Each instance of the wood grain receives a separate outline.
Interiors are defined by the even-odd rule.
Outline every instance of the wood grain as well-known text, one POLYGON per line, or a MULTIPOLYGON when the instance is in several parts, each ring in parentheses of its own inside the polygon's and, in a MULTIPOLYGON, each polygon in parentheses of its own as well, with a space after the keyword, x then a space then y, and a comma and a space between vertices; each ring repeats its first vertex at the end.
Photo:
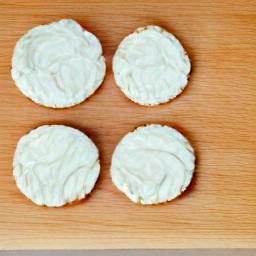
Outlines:
POLYGON ((256 145, 255 108, 256 92, 255 88, 256 74, 256 32, 255 28, 256 16, 256 1, 168 1, 54 1, 50 0, 38 1, 1 1, 0 0, 0 83, 0 113, 1 201, 0 209, 1 233, 1 249, 100 248, 251 248, 256 247, 256 189, 256 145), (101 88, 87 101, 71 109, 57 110, 40 107, 23 96, 14 85, 10 75, 12 54, 15 43, 26 31, 35 26, 51 22, 63 18, 72 18, 97 35, 102 43, 107 65, 107 75, 101 88), (101 154, 102 171, 95 189, 89 198, 78 204, 56 209, 36 206, 19 192, 12 177, 12 158, 18 139, 33 128, 43 124, 63 124, 75 127, 88 134, 98 146, 101 154), (160 123, 174 126, 189 139, 196 150, 197 158, 196 174, 192 184, 184 195, 170 203, 156 206, 140 206, 132 203, 114 187, 110 179, 109 170, 111 156, 116 145, 122 137, 136 126, 147 123, 160 123), (131 102, 122 94, 115 84, 111 67, 113 54, 121 40, 136 28, 149 24, 160 25, 176 35, 185 47, 192 61, 193 70, 189 84, 181 96, 170 103, 155 107, 142 107, 131 102))

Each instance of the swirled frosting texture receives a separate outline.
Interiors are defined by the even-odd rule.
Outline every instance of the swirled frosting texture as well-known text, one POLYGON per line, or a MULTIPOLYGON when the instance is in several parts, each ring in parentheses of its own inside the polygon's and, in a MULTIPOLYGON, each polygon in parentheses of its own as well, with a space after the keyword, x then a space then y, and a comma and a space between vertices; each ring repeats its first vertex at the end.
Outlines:
POLYGON ((120 142, 116 148, 112 158, 111 171, 112 179, 117 188, 123 192, 135 203, 148 204, 156 204, 172 200, 184 191, 189 184, 192 178, 195 166, 195 160, 194 151, 187 139, 174 129, 167 126, 155 125, 152 124, 138 128, 134 131, 126 135, 120 142))
POLYGON ((102 55, 102 48, 98 39, 91 33, 85 30, 75 21, 68 19, 65 19, 46 25, 35 27, 25 34, 17 43, 15 47, 12 62, 12 76, 17 86, 23 94, 35 102, 44 106, 57 108, 70 107, 83 101, 96 91, 102 82, 105 74, 105 61, 102 55))
POLYGON ((21 192, 38 205, 54 206, 56 207, 64 205, 69 202, 81 199, 91 192, 99 175, 100 169, 98 150, 92 141, 83 133, 73 128, 59 125, 45 125, 31 131, 28 135, 23 136, 19 141, 15 153, 13 163, 13 172, 16 183, 21 192))
POLYGON ((166 102, 175 97, 182 91, 187 84, 191 67, 189 58, 178 40, 171 34, 157 26, 149 26, 137 29, 136 31, 125 38, 120 44, 115 54, 113 61, 113 66, 115 81, 125 95, 133 101, 142 105, 155 105, 166 102))

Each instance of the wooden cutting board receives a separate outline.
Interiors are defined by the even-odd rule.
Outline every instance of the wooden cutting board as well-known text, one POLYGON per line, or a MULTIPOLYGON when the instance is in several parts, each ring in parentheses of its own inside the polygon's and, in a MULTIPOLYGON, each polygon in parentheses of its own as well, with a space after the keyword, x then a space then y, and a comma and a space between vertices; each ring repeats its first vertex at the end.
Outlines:
POLYGON ((175 1, 171 2, 163 1, 105 1, 6 1, 0 0, 0 7, 0 110, 1 202, 0 206, 1 236, 1 249, 101 248, 256 248, 256 170, 256 125, 255 105, 256 39, 256 6, 255 1, 175 1), (62 18, 72 18, 99 37, 102 44, 107 65, 107 73, 104 83, 94 96, 85 102, 69 109, 56 110, 42 107, 30 101, 19 92, 11 78, 11 61, 14 45, 21 36, 34 26, 55 21, 62 18), (94 140, 100 151, 102 171, 95 189, 89 198, 77 204, 60 208, 49 208, 36 206, 20 193, 15 184, 12 174, 12 159, 16 144, 20 137, 35 127, 44 124, 65 124, 79 129, 87 134, 94 140), (155 206, 142 206, 134 204, 115 188, 111 181, 109 171, 111 157, 116 145, 122 137, 136 126, 149 123, 159 123, 169 125, 179 130, 190 140, 196 151, 197 165, 195 177, 189 189, 179 198, 169 203, 155 206), (123 38, 137 28, 149 24, 159 25, 175 34, 185 47, 192 61, 193 69, 189 84, 181 96, 169 103, 154 107, 142 107, 131 102, 122 94, 115 84, 111 67, 113 55, 118 45, 123 38))

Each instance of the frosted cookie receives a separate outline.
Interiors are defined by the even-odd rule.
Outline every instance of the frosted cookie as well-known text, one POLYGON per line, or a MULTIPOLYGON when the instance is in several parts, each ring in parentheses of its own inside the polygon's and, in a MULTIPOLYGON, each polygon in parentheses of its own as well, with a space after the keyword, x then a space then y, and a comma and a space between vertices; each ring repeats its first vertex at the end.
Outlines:
POLYGON ((195 166, 195 160, 194 151, 187 139, 174 129, 164 126, 152 124, 140 127, 126 135, 117 146, 112 157, 111 172, 112 180, 116 187, 135 203, 148 204, 154 204, 161 203, 172 200, 181 194, 189 185, 192 178, 195 166))
POLYGON ((135 32, 127 36, 120 44, 115 54, 113 61, 114 78, 117 84, 125 95, 130 99, 135 102, 142 105, 155 105, 169 101, 181 93, 181 92, 188 83, 188 78, 191 68, 190 61, 187 54, 178 40, 170 33, 157 26, 147 26, 136 30, 135 32))
POLYGON ((64 19, 50 24, 36 27, 27 32, 16 44, 12 60, 12 77, 20 91, 34 102, 48 107, 59 108, 69 107, 80 103, 93 94, 103 81, 106 69, 104 57, 102 55, 102 48, 100 43, 96 36, 85 30, 76 22, 70 19, 64 19))
POLYGON ((73 201, 82 199, 91 192, 99 175, 100 169, 98 150, 92 141, 84 134, 78 130, 70 127, 59 125, 44 125, 33 130, 19 140, 14 156, 13 165, 13 172, 16 183, 21 192, 30 199, 37 205, 45 205, 51 207, 55 207, 62 206, 73 201))

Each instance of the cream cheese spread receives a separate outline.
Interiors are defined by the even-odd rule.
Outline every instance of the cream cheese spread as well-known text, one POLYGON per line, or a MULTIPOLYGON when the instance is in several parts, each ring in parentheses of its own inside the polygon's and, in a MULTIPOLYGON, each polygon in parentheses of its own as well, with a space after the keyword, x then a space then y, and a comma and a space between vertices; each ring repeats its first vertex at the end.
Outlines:
POLYGON ((93 94, 103 81, 106 69, 104 57, 102 55, 102 48, 98 39, 91 33, 85 30, 76 22, 70 19, 64 19, 59 21, 33 28, 23 36, 17 43, 15 47, 12 62, 12 77, 20 91, 34 102, 48 107, 59 108, 69 107, 80 103, 93 94))
POLYGON ((117 84, 126 96, 133 101, 142 105, 155 105, 166 102, 180 94, 188 82, 188 78, 191 67, 189 58, 179 41, 170 33, 157 26, 147 26, 136 30, 135 32, 127 36, 120 44, 115 54, 113 61, 113 65, 114 77, 117 84))
POLYGON ((135 203, 148 204, 156 204, 172 200, 182 193, 190 183, 192 178, 195 166, 195 160, 194 151, 186 138, 174 129, 166 126, 152 124, 140 127, 126 135, 117 146, 112 157, 111 172, 112 180, 116 187, 135 203))
POLYGON ((91 140, 84 134, 78 130, 70 127, 59 125, 44 125, 33 130, 19 140, 14 156, 13 165, 13 172, 16 183, 21 192, 38 205, 45 205, 51 207, 58 207, 83 198, 91 192, 99 175, 100 169, 98 149, 91 140))

